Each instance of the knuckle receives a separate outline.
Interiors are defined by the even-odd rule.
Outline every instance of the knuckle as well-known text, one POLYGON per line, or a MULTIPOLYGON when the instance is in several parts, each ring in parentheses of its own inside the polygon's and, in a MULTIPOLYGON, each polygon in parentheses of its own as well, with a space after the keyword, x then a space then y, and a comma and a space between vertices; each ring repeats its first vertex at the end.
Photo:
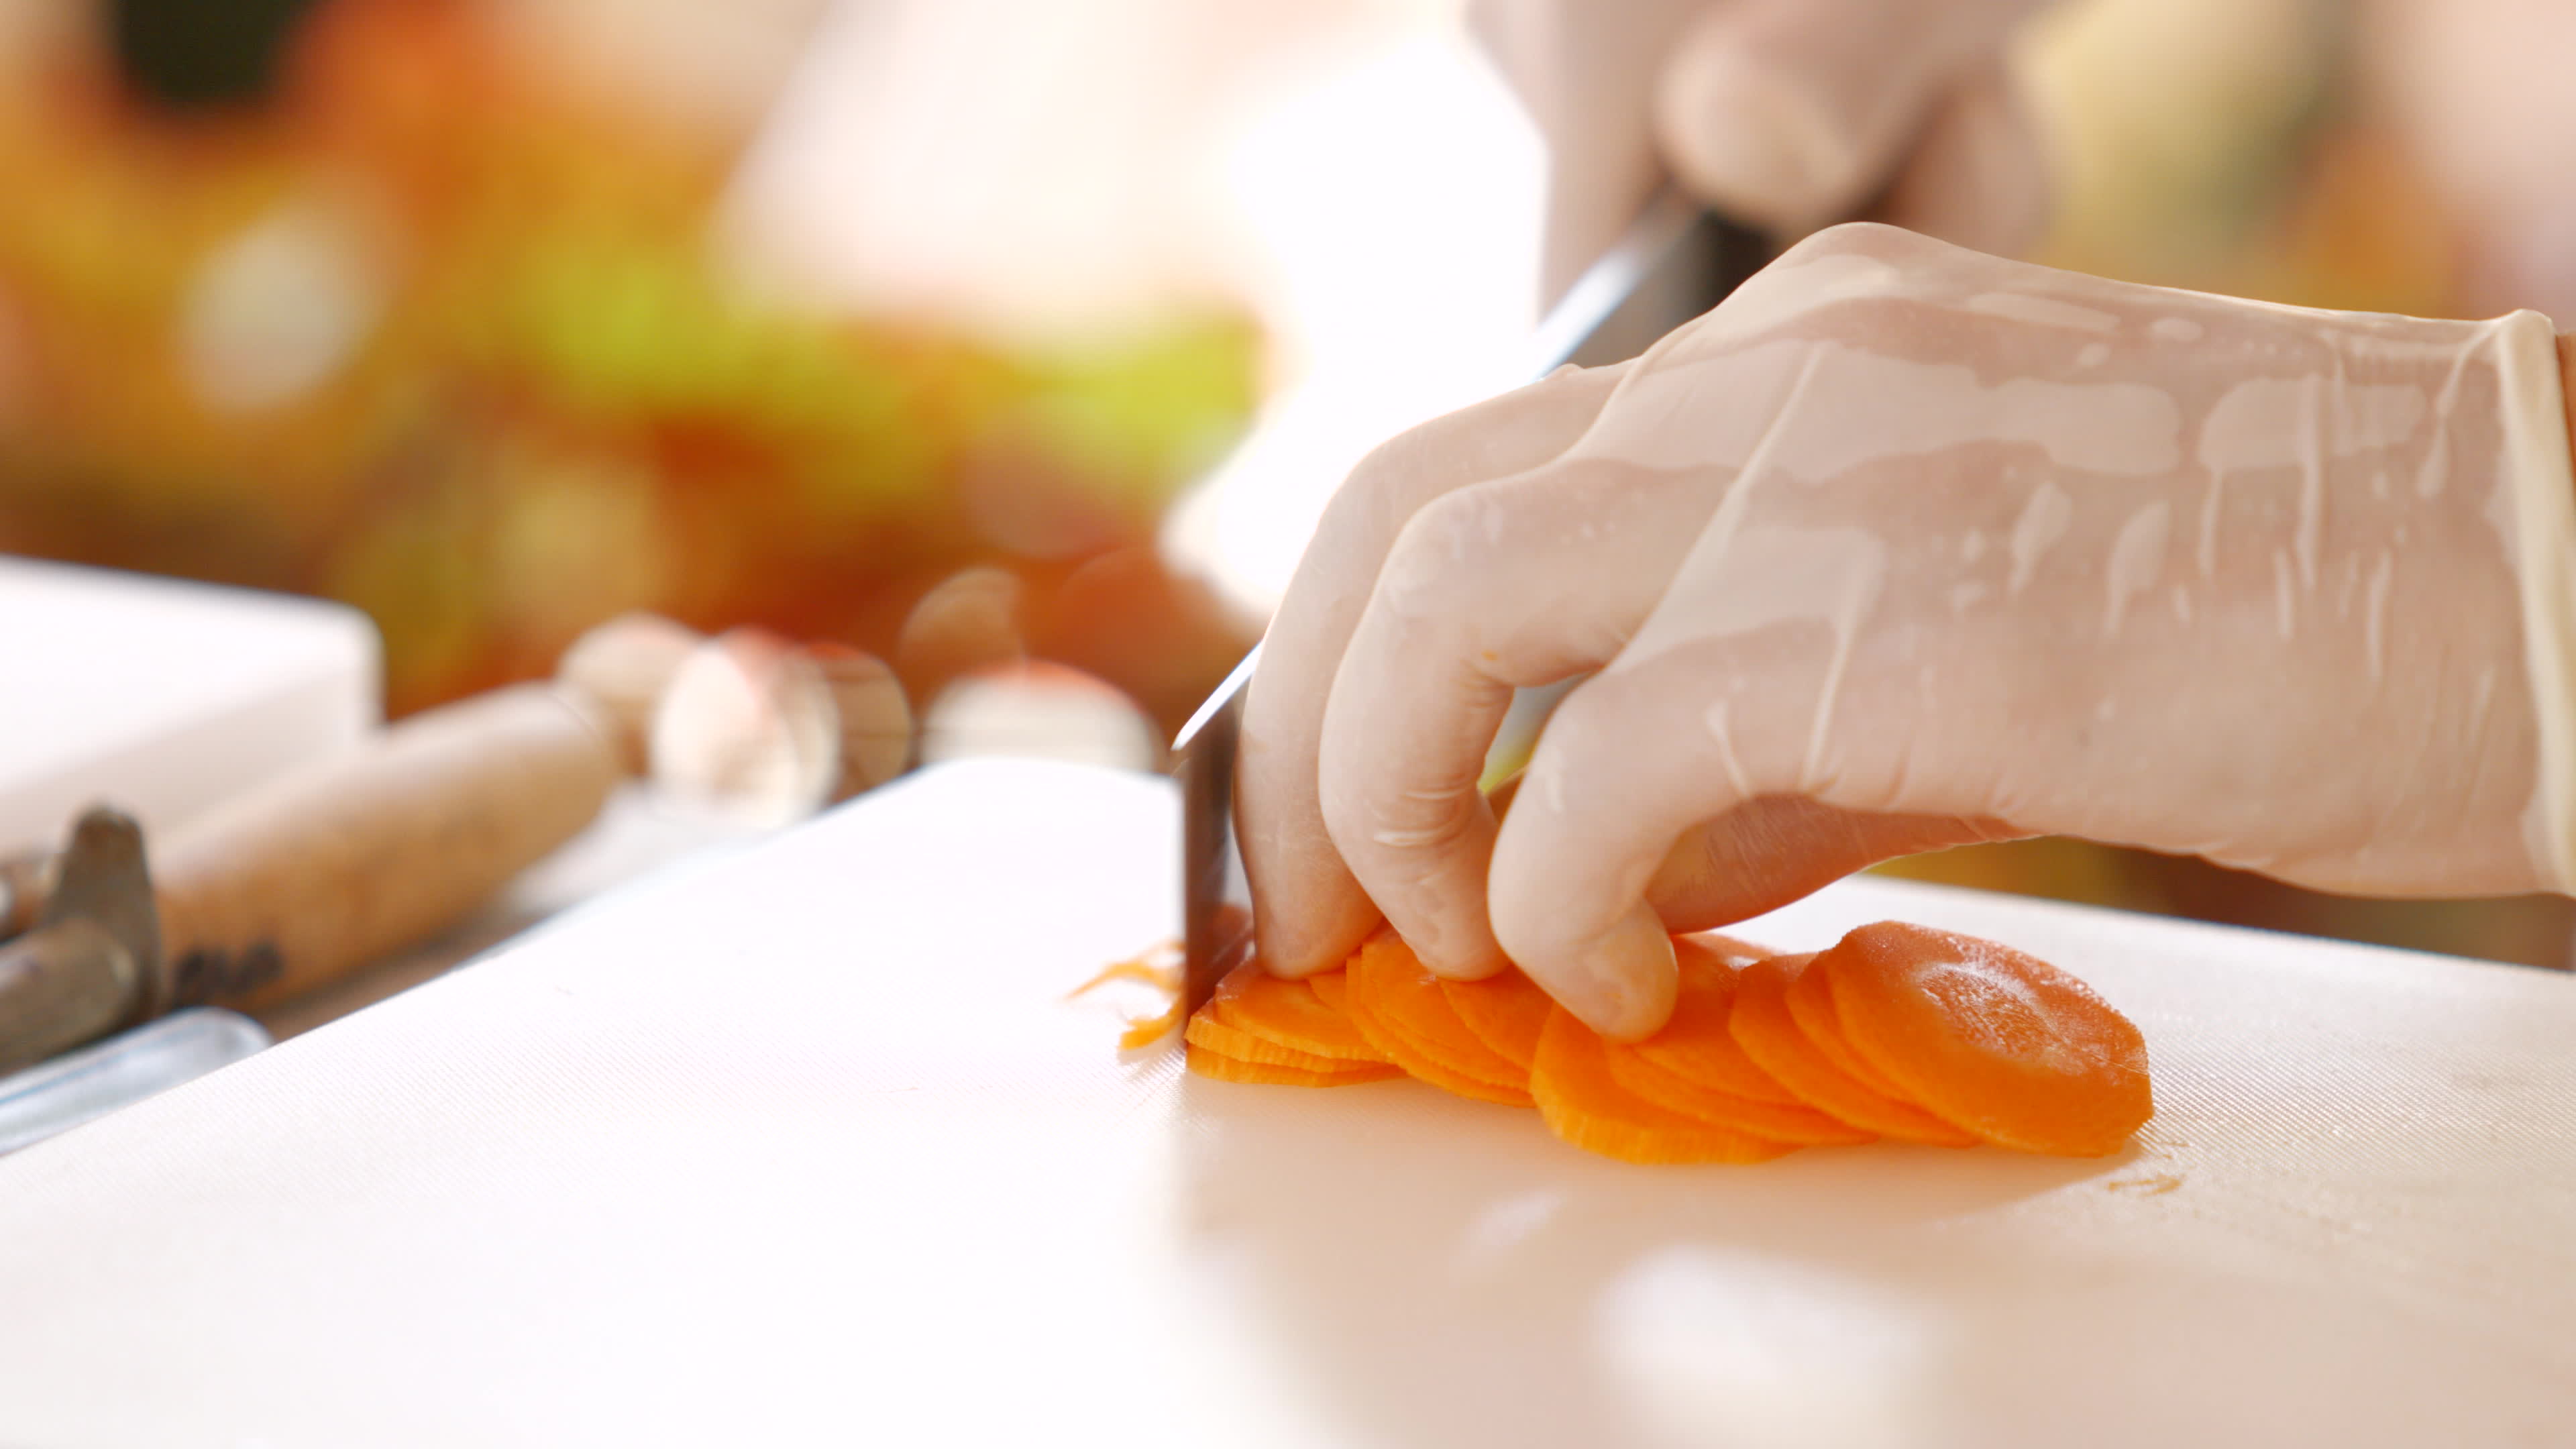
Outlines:
POLYGON ((1443 856, 1472 840, 1478 827, 1478 799, 1471 780, 1464 789, 1439 786, 1385 790, 1363 769, 1336 765, 1328 759, 1322 782, 1323 813, 1329 833, 1346 858, 1366 857, 1379 860, 1443 856))
POLYGON ((1472 619, 1480 616, 1496 588, 1510 588, 1515 572, 1508 510, 1474 489, 1443 496, 1415 512, 1398 533, 1380 577, 1377 603, 1396 617, 1407 621, 1472 619))
POLYGON ((1913 234, 1894 226, 1868 221, 1846 221, 1816 230, 1782 252, 1773 267, 1791 267, 1829 257, 1859 257, 1893 264, 1913 253, 1916 239, 1913 234))

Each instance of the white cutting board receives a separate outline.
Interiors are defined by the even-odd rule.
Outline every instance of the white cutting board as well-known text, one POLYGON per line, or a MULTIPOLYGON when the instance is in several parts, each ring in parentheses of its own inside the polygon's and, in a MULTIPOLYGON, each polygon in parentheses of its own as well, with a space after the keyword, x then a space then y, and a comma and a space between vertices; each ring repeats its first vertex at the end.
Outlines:
POLYGON ((575 914, 498 957, 0 1165, 0 1442, 16 1446, 1223 1444, 2554 1444, 2576 1440, 2576 978, 1888 883, 1846 883, 1747 932, 1795 948, 1892 914, 2002 937, 2083 973, 2141 1022, 2163 1110, 2132 1154, 2099 1163, 1901 1147, 1810 1151, 1760 1168, 1642 1169, 1586 1156, 1549 1139, 1533 1116, 1398 1082, 1319 1093, 1186 1078, 1170 1045, 1121 1058, 1108 1010, 1059 998, 1100 964, 1174 931, 1175 805, 1163 782, 1061 765, 977 762, 940 768, 767 845, 575 914))
POLYGON ((150 832, 167 831, 229 795, 297 764, 352 747, 380 720, 379 647, 373 624, 352 609, 312 600, 0 556, 0 804, 0 854, 59 845, 76 812, 104 799, 135 813, 150 832))

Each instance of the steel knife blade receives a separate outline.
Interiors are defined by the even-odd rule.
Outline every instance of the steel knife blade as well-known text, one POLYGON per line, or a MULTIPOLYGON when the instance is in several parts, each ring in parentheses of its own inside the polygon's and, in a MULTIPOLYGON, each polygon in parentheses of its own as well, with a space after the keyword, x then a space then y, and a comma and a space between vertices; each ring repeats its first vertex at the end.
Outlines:
MULTIPOLYGON (((1523 373, 1532 382, 1568 363, 1598 367, 1637 356, 1675 326, 1713 307, 1774 255, 1768 239, 1667 189, 1654 196, 1609 252, 1583 273, 1533 332, 1523 373)), ((1182 789, 1185 1009, 1195 1012, 1227 972, 1250 957, 1253 949, 1251 901, 1234 828, 1233 787, 1243 696, 1260 658, 1257 644, 1183 727, 1174 742, 1171 771, 1182 789)), ((1551 703, 1574 682, 1521 691, 1488 759, 1524 756, 1551 703)))

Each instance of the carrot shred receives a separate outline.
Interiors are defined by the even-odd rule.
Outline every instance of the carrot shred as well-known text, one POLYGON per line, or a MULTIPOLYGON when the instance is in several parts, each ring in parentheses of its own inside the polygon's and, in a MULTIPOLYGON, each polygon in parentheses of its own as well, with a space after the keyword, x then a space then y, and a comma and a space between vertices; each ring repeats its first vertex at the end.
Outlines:
MULTIPOLYGON (((1203 1016, 1211 1013, 1229 1027, 1292 1050, 1318 1057, 1350 1061, 1384 1061, 1340 1010, 1324 1002, 1309 983, 1273 977, 1256 962, 1248 962, 1228 974, 1218 986, 1203 1016)), ((1329 973, 1339 981, 1340 972, 1329 973)))
POLYGON ((1917 1107, 1880 1095, 1837 1069, 1801 1032, 1787 1005, 1786 994, 1792 978, 1814 961, 1812 956, 1788 956, 1760 962, 1743 971, 1729 1021, 1730 1031, 1749 1057, 1812 1106, 1850 1125, 1902 1140, 1942 1146, 1971 1146, 1979 1139, 1917 1107))
POLYGON ((2144 1039, 2134 1024, 2080 980, 2038 959, 1992 942, 1896 921, 1859 928, 1819 960, 1851 1046, 1933 1112, 1997 1145, 2057 1155, 2098 1156, 2116 1151, 2154 1112, 2144 1039))
POLYGON ((1762 1068, 1734 1039, 1728 1027, 1741 975, 1737 963, 1757 960, 1733 949, 1745 945, 1723 936, 1676 937, 1674 942, 1680 975, 1676 1007, 1663 1030, 1632 1048, 1646 1061, 1695 1085, 1750 1100, 1791 1107, 1806 1107, 1804 1100, 1762 1068))
POLYGON ((1441 981, 1440 990, 1461 1023, 1485 1046, 1526 1074, 1535 1060, 1538 1039, 1556 1003, 1547 993, 1517 968, 1507 968, 1495 976, 1475 982, 1441 981))
POLYGON ((1557 1007, 1542 1031, 1531 1076, 1532 1096, 1552 1133, 1577 1147, 1628 1162, 1644 1164, 1715 1163, 1748 1164, 1772 1159, 1794 1150, 1790 1145, 1713 1125, 1659 1106, 1624 1090, 1612 1076, 1601 1038, 1570 1014, 1557 1007))
POLYGON ((1154 1043, 1182 1023, 1184 1012, 1181 994, 1184 985, 1183 968, 1178 959, 1183 946, 1173 940, 1132 958, 1115 962, 1068 992, 1064 1000, 1073 1001, 1104 985, 1119 981, 1137 982, 1152 987, 1170 997, 1167 1008, 1150 1016, 1128 1016, 1118 1042, 1122 1050, 1131 1050, 1154 1043))
POLYGON ((1813 1108, 1760 1102, 1707 1088, 1657 1066, 1628 1046, 1605 1041, 1604 1055, 1612 1078, 1620 1087, 1642 1100, 1712 1126, 1793 1145, 1859 1145, 1878 1140, 1878 1134, 1845 1123, 1813 1108))
POLYGON ((1402 1075, 1395 1067, 1379 1064, 1358 1064, 1331 1072, 1317 1072, 1259 1062, 1243 1061, 1191 1042, 1185 1045, 1187 1068, 1195 1074, 1233 1082, 1314 1087, 1335 1087, 1389 1079, 1402 1075))
POLYGON ((1153 1016, 1129 1019, 1119 1038, 1121 1050, 1134 1050, 1158 1041, 1182 1023, 1185 1013, 1183 1001, 1176 995, 1164 1011, 1153 1016))
POLYGON ((1165 992, 1178 992, 1182 986, 1182 969, 1178 966, 1157 966, 1150 963, 1149 955, 1115 962, 1067 993, 1067 1000, 1074 999, 1113 981, 1132 981, 1148 985, 1165 992))

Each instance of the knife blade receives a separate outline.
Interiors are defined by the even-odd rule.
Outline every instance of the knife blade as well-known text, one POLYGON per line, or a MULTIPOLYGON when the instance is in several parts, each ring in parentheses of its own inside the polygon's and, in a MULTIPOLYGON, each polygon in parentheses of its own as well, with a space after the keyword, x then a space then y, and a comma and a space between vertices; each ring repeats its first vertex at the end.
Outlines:
MULTIPOLYGON (((1775 252, 1767 238, 1666 188, 1651 199, 1609 252, 1588 268, 1534 329, 1522 373, 1533 382, 1564 365, 1603 366, 1637 356, 1677 325, 1710 309, 1768 262, 1775 252)), ((1257 644, 1186 723, 1174 741, 1171 770, 1182 792, 1185 1009, 1194 1013, 1226 973, 1250 957, 1253 947, 1249 888, 1233 826, 1233 785, 1243 696, 1261 655, 1257 644)), ((1487 760, 1492 765, 1524 756, 1553 703, 1576 681, 1520 691, 1487 760)))

